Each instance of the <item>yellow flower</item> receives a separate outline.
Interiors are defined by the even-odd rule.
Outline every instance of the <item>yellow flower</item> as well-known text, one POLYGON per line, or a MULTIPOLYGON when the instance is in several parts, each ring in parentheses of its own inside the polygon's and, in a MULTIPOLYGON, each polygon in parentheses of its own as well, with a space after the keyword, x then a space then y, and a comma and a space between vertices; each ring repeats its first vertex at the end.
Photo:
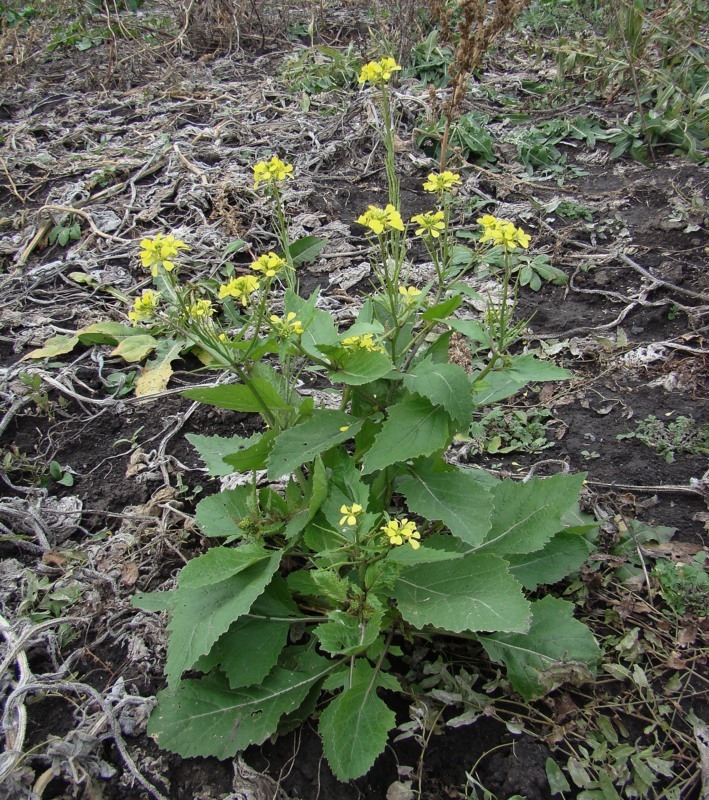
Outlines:
POLYGON ((210 300, 206 299, 198 299, 195 303, 189 306, 188 311, 188 316, 194 319, 210 317, 214 314, 214 309, 210 300))
POLYGON ((219 291, 219 298, 221 299, 230 296, 240 301, 243 306, 247 305, 251 294, 259 290, 260 285, 258 279, 254 276, 248 275, 232 279, 225 285, 220 286, 219 291))
POLYGON ((388 537, 390 545, 401 545, 408 542, 416 551, 420 546, 420 541, 421 536, 414 522, 410 521, 405 517, 401 520, 391 520, 379 529, 388 537))
POLYGON ((349 507, 345 505, 342 505, 340 511, 343 515, 338 524, 342 527, 346 526, 353 527, 357 525, 357 518, 363 510, 363 507, 359 504, 355 503, 349 507))
POLYGON ((405 299, 406 305, 412 305, 416 303, 418 297, 423 293, 418 289, 412 286, 408 287, 401 285, 398 287, 398 291, 405 299))
POLYGON ((141 297, 135 298, 133 305, 133 310, 128 312, 128 317, 135 326, 142 321, 148 320, 153 317, 157 308, 159 303, 160 295, 151 289, 148 289, 143 292, 141 297))
POLYGON ((415 231, 415 235, 420 236, 425 235, 434 238, 438 238, 445 229, 444 212, 439 210, 435 212, 426 212, 412 217, 412 222, 420 226, 415 231))
POLYGON ((293 166, 286 163, 274 156, 267 162, 259 162, 254 167, 254 188, 258 188, 259 184, 263 182, 270 184, 274 184, 293 177, 293 166))
POLYGON ((494 217, 493 215, 484 215, 476 220, 483 228, 483 234, 480 241, 483 242, 489 241, 496 245, 500 246, 507 251, 513 251, 517 246, 527 249, 532 238, 520 228, 518 228, 511 222, 507 220, 494 217))
POLYGON ((172 235, 164 236, 158 232, 155 237, 142 239, 140 243, 141 249, 140 256, 143 267, 151 269, 151 274, 156 277, 161 266, 168 272, 172 271, 175 265, 172 260, 181 248, 189 249, 185 243, 177 239, 172 235))
POLYGON ((389 229, 394 229, 404 232, 404 227, 403 222, 400 214, 393 205, 389 204, 383 209, 373 205, 369 206, 367 211, 357 219, 358 223, 368 228, 378 235, 389 229))
POLYGON ((342 340, 342 345, 350 351, 365 350, 369 352, 385 352, 384 348, 374 342, 373 334, 364 334, 347 337, 342 340))
POLYGON ((386 83, 391 79, 393 72, 401 70, 401 66, 397 65, 395 59, 386 56, 378 61, 371 61, 362 67, 358 80, 361 85, 368 82, 380 86, 386 83))
POLYGON ((304 331, 302 324, 296 317, 296 312, 289 312, 283 319, 275 315, 270 315, 270 321, 278 337, 282 339, 286 339, 293 335, 301 335, 304 331))
POLYGON ((255 271, 263 273, 267 277, 273 277, 288 264, 285 260, 273 252, 268 252, 260 257, 251 264, 251 269, 255 271))
POLYGON ((430 173, 427 180, 423 185, 425 191, 442 195, 444 192, 448 191, 453 187, 461 183, 459 174, 448 171, 440 173, 430 173))

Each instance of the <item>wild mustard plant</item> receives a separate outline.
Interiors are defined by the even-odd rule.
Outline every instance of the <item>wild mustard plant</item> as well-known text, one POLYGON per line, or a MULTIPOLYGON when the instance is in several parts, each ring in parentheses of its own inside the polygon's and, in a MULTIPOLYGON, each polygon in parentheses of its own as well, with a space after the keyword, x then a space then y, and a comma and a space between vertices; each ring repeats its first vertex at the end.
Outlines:
MULTIPOLYGON (((177 331, 237 376, 235 383, 185 391, 188 398, 232 410, 259 413, 265 427, 251 437, 189 436, 215 476, 231 470, 251 477, 248 482, 200 501, 195 519, 206 536, 220 542, 182 568, 175 589, 137 596, 136 605, 170 613, 170 636, 166 665, 167 687, 160 695, 148 729, 160 745, 183 755, 228 757, 273 735, 297 713, 302 720, 317 706, 325 756, 342 781, 365 774, 385 747, 396 718, 377 690, 406 690, 401 678, 391 673, 390 657, 420 632, 477 638, 492 660, 507 665, 510 684, 526 698, 542 695, 570 674, 591 678, 599 653, 590 631, 573 618, 573 605, 540 592, 540 585, 555 583, 585 560, 592 523, 577 511, 583 475, 514 482, 446 461, 445 454, 455 437, 468 434, 474 410, 504 400, 531 382, 568 379, 569 372, 507 348, 516 325, 506 304, 517 250, 529 247, 529 235, 512 223, 489 216, 480 219, 481 234, 467 261, 455 258, 450 196, 460 184, 460 175, 431 173, 422 188, 436 197, 436 207, 413 218, 413 235, 422 240, 435 266, 435 279, 424 288, 408 285, 406 233, 394 181, 385 208, 371 206, 358 218, 372 242, 375 285, 351 328, 339 330, 331 315, 317 307, 317 291, 307 300, 288 287, 281 310, 274 311, 274 285, 294 278, 283 215, 278 220, 284 256, 268 253, 251 264, 251 274, 233 277, 216 289, 180 284, 179 269, 157 269, 158 309, 177 331), (501 248, 508 266, 501 274, 502 297, 483 320, 457 319, 453 314, 463 301, 463 278, 494 247, 501 248), (338 407, 321 407, 299 390, 298 378, 306 368, 326 383, 338 407), (472 365, 468 371, 448 358, 453 332, 466 338, 472 365)), ((280 161, 257 164, 253 177, 275 197, 293 173, 280 161)), ((388 105, 387 84, 397 67, 388 58, 363 68, 362 82, 372 82, 388 105)))

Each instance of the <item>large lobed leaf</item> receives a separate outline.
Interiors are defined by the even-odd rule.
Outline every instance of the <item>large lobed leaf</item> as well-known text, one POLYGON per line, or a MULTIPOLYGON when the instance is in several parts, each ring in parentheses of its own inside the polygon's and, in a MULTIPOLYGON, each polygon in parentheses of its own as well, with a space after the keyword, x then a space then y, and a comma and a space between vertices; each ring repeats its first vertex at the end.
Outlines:
POLYGON ((473 410, 473 404, 469 377, 462 367, 448 363, 435 363, 428 358, 417 365, 408 373, 404 377, 404 384, 409 390, 427 398, 432 404, 443 406, 461 430, 467 430, 470 424, 473 410))

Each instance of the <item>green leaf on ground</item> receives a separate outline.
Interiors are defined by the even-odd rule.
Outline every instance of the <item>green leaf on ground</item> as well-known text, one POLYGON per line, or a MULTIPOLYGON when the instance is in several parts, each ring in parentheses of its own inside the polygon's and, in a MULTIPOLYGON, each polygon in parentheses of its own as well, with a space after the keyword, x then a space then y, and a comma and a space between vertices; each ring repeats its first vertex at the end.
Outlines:
POLYGON ((441 462, 438 469, 427 460, 414 465, 410 473, 400 480, 398 487, 407 500, 407 507, 412 511, 430 520, 441 520, 453 534, 468 544, 475 546, 481 544, 490 528, 490 519, 493 507, 493 495, 468 473, 445 465, 441 462))
POLYGON ((268 461, 268 475, 270 479, 276 479, 289 474, 298 467, 334 446, 351 438, 358 432, 362 422, 341 411, 325 409, 317 409, 309 419, 286 430, 276 437, 268 461))
POLYGON ((121 340, 116 348, 111 352, 111 356, 119 356, 129 363, 139 362, 145 359, 158 345, 158 341, 152 336, 148 334, 143 334, 124 338, 121 340))
POLYGON ((214 673, 199 680, 182 680, 173 691, 168 690, 158 693, 158 704, 149 721, 147 733, 155 738, 160 746, 183 757, 214 756, 220 759, 231 758, 251 744, 261 744, 276 731, 281 717, 296 710, 309 694, 310 690, 332 670, 335 665, 313 652, 301 652, 296 662, 287 669, 276 666, 260 684, 236 690, 231 689, 226 677, 214 673))
POLYGON ((502 556, 510 554, 524 554, 540 550, 563 527, 562 518, 569 510, 576 507, 579 493, 586 475, 581 473, 577 475, 558 474, 549 478, 534 478, 526 482, 516 482, 510 479, 502 481, 493 489, 494 509, 492 524, 483 544, 476 550, 495 553, 502 556))
POLYGON ((165 389, 173 372, 171 363, 179 357, 181 352, 187 344, 186 339, 176 338, 163 338, 158 341, 154 357, 145 366, 136 382, 135 396, 145 396, 161 392, 165 389))
POLYGON ((442 406, 458 425, 461 430, 467 430, 470 425, 473 409, 470 380, 464 369, 460 366, 448 363, 434 363, 429 358, 416 365, 405 377, 403 383, 410 391, 425 397, 434 405, 442 406))
POLYGON ((363 470, 365 474, 384 468, 392 464, 423 456, 427 456, 445 447, 449 440, 451 424, 451 418, 444 409, 438 406, 434 406, 426 399, 417 395, 411 395, 388 409, 388 416, 369 451, 364 455, 363 470))
POLYGON ((31 351, 22 357, 21 361, 33 359, 52 358, 57 356, 66 354, 72 351, 80 342, 79 337, 75 335, 57 335, 47 340, 42 347, 31 351))
POLYGON ((428 625, 455 632, 468 631, 497 631, 524 632, 528 629, 530 617, 530 603, 522 596, 521 586, 508 572, 506 562, 494 555, 474 554, 459 559, 420 565, 403 571, 395 584, 394 595, 404 619, 419 628, 428 625))
POLYGON ((525 635, 504 633, 485 635, 479 637, 489 656, 495 662, 505 664, 511 684, 527 701, 543 695, 565 682, 577 683, 592 680, 601 652, 590 630, 582 623, 573 617, 574 604, 548 596, 532 603, 532 625, 525 635))
POLYGON ((346 781, 357 778, 367 773, 380 753, 385 749, 389 732, 396 724, 395 714, 376 694, 378 682, 373 667, 361 659, 355 663, 351 686, 335 697, 321 714, 319 728, 325 756, 332 771, 339 780, 346 781))
POLYGON ((247 613, 255 601, 263 592, 278 568, 281 552, 276 550, 268 560, 261 561, 232 577, 213 585, 201 586, 195 589, 179 588, 174 591, 169 628, 170 634, 165 671, 170 688, 174 686, 184 671, 190 669, 201 656, 206 655, 214 644, 242 614, 247 613))

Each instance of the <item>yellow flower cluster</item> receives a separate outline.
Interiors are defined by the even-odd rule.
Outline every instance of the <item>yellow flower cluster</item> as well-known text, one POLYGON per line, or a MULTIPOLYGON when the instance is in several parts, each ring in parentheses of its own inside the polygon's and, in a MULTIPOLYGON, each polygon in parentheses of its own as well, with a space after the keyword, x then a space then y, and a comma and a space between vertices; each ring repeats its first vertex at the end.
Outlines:
POLYGON ((347 349, 352 351, 361 350, 365 350, 369 352, 385 352, 384 348, 380 345, 376 344, 373 338, 373 334, 366 334, 347 337, 342 340, 342 345, 347 349))
POLYGON ((161 266, 168 272, 172 271, 175 265, 173 259, 181 248, 189 249, 185 243, 177 239, 172 235, 164 236, 158 232, 155 237, 142 239, 140 243, 141 249, 140 256, 143 267, 151 269, 151 274, 156 277, 161 266))
POLYGON ((284 268, 288 263, 274 252, 268 252, 260 257, 251 264, 251 269, 261 273, 268 277, 273 277, 284 268))
POLYGON ((531 238, 522 228, 518 228, 511 222, 507 220, 498 218, 492 215, 485 215, 475 220, 483 227, 483 235, 480 241, 483 242, 489 241, 496 245, 501 246, 504 250, 509 251, 516 249, 517 246, 528 249, 531 238))
POLYGON ((441 195, 455 186, 461 183, 460 175, 449 171, 445 171, 440 173, 430 173, 427 180, 423 185, 425 191, 441 195))
POLYGON ((261 161, 254 166, 254 188, 258 188, 260 183, 274 184, 293 177, 293 166, 285 163, 279 158, 274 156, 267 162, 261 161))
POLYGON ((342 505, 340 511, 343 515, 338 524, 342 527, 353 527, 357 525, 357 519, 364 509, 360 504, 354 503, 352 506, 342 505))
POLYGON ((160 295, 151 289, 146 289, 140 297, 135 298, 132 310, 128 312, 128 317, 135 326, 142 321, 148 320, 153 317, 157 309, 159 303, 160 295))
POLYGON ((389 204, 383 209, 370 204, 368 210, 357 219, 358 223, 368 228, 378 235, 387 230, 394 229, 404 232, 404 227, 403 222, 400 214, 393 205, 389 204))
POLYGON ((188 310, 188 314, 190 318, 194 319, 211 317, 214 312, 214 308, 210 300, 206 299, 198 299, 195 303, 189 306, 188 310))
POLYGON ((421 536, 414 522, 410 521, 405 517, 401 520, 391 520, 380 529, 388 537, 390 545, 401 545, 408 542, 415 551, 420 547, 420 541, 421 536))
POLYGON ((423 293, 418 289, 412 286, 406 287, 401 284, 398 288, 398 292, 404 297, 407 306, 415 304, 417 302, 417 298, 423 293))
POLYGON ((444 212, 440 210, 433 212, 428 212, 413 216, 411 221, 419 226, 415 231, 417 236, 423 235, 434 238, 438 238, 445 229, 444 212))
POLYGON ((282 339, 286 339, 294 335, 301 335, 304 331, 302 324, 296 317, 296 312, 289 312, 283 319, 275 315, 270 315, 270 321, 278 337, 282 339))
POLYGON ((358 80, 359 84, 370 83, 381 86, 391 80, 393 72, 401 70, 401 66, 398 66, 394 58, 386 57, 376 61, 371 61, 362 67, 358 80))
POLYGON ((236 278, 232 278, 228 283, 219 287, 219 298, 221 299, 230 296, 241 302, 243 306, 247 306, 250 296, 260 288, 259 280, 254 276, 248 275, 236 278))

